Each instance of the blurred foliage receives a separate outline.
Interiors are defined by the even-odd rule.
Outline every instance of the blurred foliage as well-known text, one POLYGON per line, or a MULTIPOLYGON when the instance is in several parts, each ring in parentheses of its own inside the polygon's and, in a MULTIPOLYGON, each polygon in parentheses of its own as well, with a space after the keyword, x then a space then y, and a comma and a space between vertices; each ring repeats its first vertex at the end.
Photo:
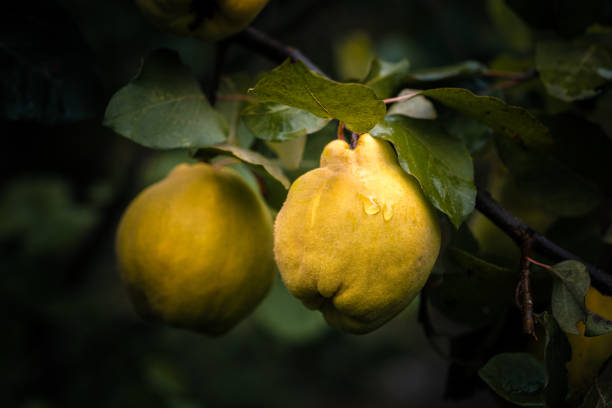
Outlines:
MULTIPOLYGON (((214 76, 215 45, 161 33, 143 18, 132 1, 39 0, 4 4, 0 28, 0 117, 4 145, 0 152, 0 255, 2 314, 0 407, 211 407, 414 406, 445 407, 509 406, 487 388, 480 375, 506 398, 509 386, 527 400, 560 404, 547 389, 563 395, 563 360, 567 352, 564 336, 548 314, 543 315, 545 350, 536 360, 526 353, 528 338, 521 334, 520 313, 513 305, 518 252, 511 240, 477 213, 457 230, 443 215, 444 252, 421 299, 384 327, 368 336, 344 336, 328 328, 319 314, 306 309, 278 282, 256 312, 225 337, 213 339, 174 329, 146 324, 136 317, 121 286, 114 259, 114 231, 123 207, 144 187, 163 178, 175 164, 192 160, 189 150, 150 151, 102 127, 105 107, 115 92, 132 81, 151 51, 164 47, 176 51, 185 68, 174 79, 199 92, 196 80, 209 84, 214 76)), ((612 7, 609 1, 442 0, 390 1, 378 5, 367 1, 271 0, 253 25, 299 49, 334 79, 360 81, 373 87, 378 97, 393 96, 405 88, 431 89, 428 97, 396 109, 408 123, 424 111, 442 123, 435 128, 464 144, 474 164, 474 182, 539 231, 590 262, 609 268, 612 263, 611 242, 602 238, 612 227, 610 160, 612 137, 610 74, 612 7), (537 69, 540 75, 518 83, 484 75, 486 70, 516 73, 537 69), (495 121, 481 120, 495 103, 495 121), (541 131, 536 118, 551 132, 541 131)), ((324 145, 336 137, 336 125, 295 108, 291 113, 271 104, 249 108, 256 119, 270 112, 303 119, 273 141, 280 121, 250 122, 237 117, 248 102, 220 98, 215 106, 223 115, 219 120, 242 149, 250 148, 275 165, 279 158, 290 181, 316 166, 324 145), (267 144, 293 138, 301 143, 274 145, 267 144)), ((219 94, 244 94, 273 63, 240 47, 229 47, 219 94)), ((287 193, 283 186, 262 168, 229 161, 253 187, 259 187, 271 208, 278 212, 287 193)), ((552 277, 536 268, 533 281, 536 312, 543 312, 551 302, 552 277)), ((158 131, 169 118, 163 111, 145 132, 158 131)), ((588 392, 583 407, 598 406, 597 389, 588 392)), ((606 382, 612 372, 610 363, 599 377, 606 382)), ((196 108, 209 110, 203 98, 196 108)), ((184 137, 211 137, 191 132, 184 137)), ((347 112, 352 120, 360 112, 347 112)))

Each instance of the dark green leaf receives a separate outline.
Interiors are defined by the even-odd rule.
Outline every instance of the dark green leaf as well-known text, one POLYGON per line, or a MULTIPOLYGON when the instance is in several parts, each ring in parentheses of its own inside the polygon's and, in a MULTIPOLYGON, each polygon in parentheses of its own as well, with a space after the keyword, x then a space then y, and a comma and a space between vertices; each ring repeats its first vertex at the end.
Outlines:
POLYGON ((598 377, 585 396, 581 405, 580 408, 609 408, 612 397, 612 360, 609 360, 602 369, 598 377))
POLYGON ((231 145, 214 145, 198 149, 196 156, 205 157, 212 155, 219 154, 229 155, 250 164, 261 166, 273 177, 282 184, 285 188, 289 189, 290 182, 281 169, 271 160, 264 156, 256 152, 231 145))
POLYGON ((559 40, 541 41, 536 48, 536 67, 549 94, 565 101, 571 101, 590 98, 598 94, 598 88, 612 79, 612 39, 605 40, 594 36, 579 38, 571 42, 559 40))
POLYGON ((465 218, 473 211, 476 191, 473 181, 473 168, 470 155, 461 141, 448 135, 444 131, 436 122, 412 119, 407 117, 396 115, 389 115, 385 120, 371 131, 372 135, 389 141, 394 145, 398 155, 399 163, 403 169, 417 178, 423 190, 434 206, 449 216, 454 225, 458 228, 465 218))
POLYGON ((289 140, 315 132, 321 129, 328 123, 329 119, 320 118, 307 111, 285 105, 273 103, 263 103, 249 106, 241 113, 241 117, 248 129, 257 137, 264 140, 277 142, 289 140))
POLYGON ((540 319, 545 330, 545 363, 547 375, 547 381, 545 389, 545 398, 548 407, 559 407, 564 405, 565 397, 567 393, 567 370, 565 364, 571 357, 571 348, 566 336, 560 329, 555 320, 546 311, 540 319))
POLYGON ((104 124, 123 136, 145 146, 159 149, 190 148, 206 146, 225 140, 228 128, 225 118, 211 107, 201 90, 198 82, 186 66, 181 64, 178 56, 175 52, 161 49, 154 52, 146 59, 141 71, 135 79, 116 93, 111 99, 105 113, 104 124))
POLYGON ((406 74, 408 73, 410 64, 408 60, 404 59, 396 63, 383 61, 376 58, 373 59, 368 73, 362 82, 366 85, 375 90, 377 96, 382 99, 393 96, 393 93, 403 81, 406 74))
POLYGON ((529 51, 532 45, 532 35, 528 26, 505 4, 504 0, 487 0, 487 11, 498 32, 508 45, 515 50, 523 52, 529 51))
POLYGON ((581 321, 585 322, 587 315, 587 310, 585 304, 585 297, 590 285, 590 277, 585 267, 582 263, 571 260, 567 260, 553 266, 554 273, 557 278, 553 283, 551 305, 553 315, 563 330, 568 333, 579 334, 576 324, 581 321))
POLYGON ((503 162, 511 170, 511 175, 524 196, 541 207, 557 215, 564 216, 579 216, 587 213, 596 207, 601 199, 601 194, 598 188, 590 181, 585 179, 568 167, 566 162, 558 159, 549 152, 525 148, 505 137, 499 137, 495 139, 498 152, 503 162))
POLYGON ((288 170, 297 170, 301 163, 307 139, 306 135, 301 135, 301 136, 282 142, 265 142, 277 155, 282 166, 288 170))
POLYGON ((254 316, 257 322, 276 337, 283 341, 296 344, 312 342, 323 335, 328 331, 328 327, 320 313, 315 313, 304 307, 302 303, 290 294, 285 287, 279 278, 275 284, 260 307, 259 306, 254 316))
POLYGON ((515 284, 515 272, 484 261, 465 251, 452 247, 447 250, 442 266, 444 272, 441 279, 441 283, 430 289, 430 298, 433 305, 447 317, 455 321, 479 327, 499 318, 505 308, 512 304, 515 284))
POLYGON ((421 85, 434 82, 443 81, 447 81, 459 79, 469 76, 475 75, 483 71, 486 67, 476 61, 466 61, 447 66, 425 69, 414 71, 405 76, 404 83, 412 85, 417 84, 421 85))
POLYGON ((546 384, 546 372, 544 366, 530 354, 524 353, 502 353, 491 358, 479 371, 479 376, 500 396, 508 401, 521 406, 544 406, 544 396, 543 392, 546 384))
POLYGON ((215 109, 225 116, 229 126, 227 140, 227 144, 235 144, 241 147, 248 148, 254 142, 255 137, 242 121, 240 115, 241 111, 248 105, 257 103, 256 99, 246 96, 247 92, 252 82, 248 74, 242 73, 229 76, 225 76, 221 78, 217 95, 217 99, 215 105, 215 109))
POLYGON ((366 133, 385 118, 386 108, 384 102, 378 99, 374 91, 366 86, 361 84, 348 83, 344 84, 327 79, 320 75, 311 71, 301 62, 292 62, 288 60, 272 71, 265 73, 250 92, 263 102, 272 102, 287 105, 308 111, 321 118, 333 118, 343 122, 351 130, 358 133, 366 133))
POLYGON ((609 320, 590 311, 589 310, 586 322, 585 336, 590 337, 598 336, 607 334, 612 333, 612 321, 609 320))
POLYGON ((422 94, 438 101, 447 106, 476 119, 489 126, 496 131, 513 139, 519 140, 528 146, 540 147, 552 144, 552 139, 547 128, 528 111, 520 107, 508 105, 501 99, 493 97, 476 95, 468 90, 459 88, 440 88, 423 91, 422 94))

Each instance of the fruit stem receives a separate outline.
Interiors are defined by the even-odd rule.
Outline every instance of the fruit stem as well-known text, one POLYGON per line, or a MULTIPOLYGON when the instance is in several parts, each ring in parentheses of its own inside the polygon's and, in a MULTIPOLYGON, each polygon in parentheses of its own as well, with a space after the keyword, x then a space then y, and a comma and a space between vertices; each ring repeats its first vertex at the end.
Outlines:
POLYGON ((337 132, 337 139, 340 140, 345 141, 344 132, 344 124, 341 120, 338 125, 337 132))

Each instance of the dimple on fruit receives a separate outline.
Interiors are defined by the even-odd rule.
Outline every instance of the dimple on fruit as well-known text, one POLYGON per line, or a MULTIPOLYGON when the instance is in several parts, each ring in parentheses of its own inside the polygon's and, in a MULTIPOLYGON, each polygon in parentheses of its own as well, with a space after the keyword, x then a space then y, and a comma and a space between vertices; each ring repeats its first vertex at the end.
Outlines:
POLYGON ((274 272, 272 226, 271 216, 263 200, 236 172, 227 168, 215 168, 203 162, 191 165, 183 164, 176 166, 165 179, 147 188, 136 197, 124 213, 118 229, 116 247, 121 275, 136 311, 144 318, 162 321, 170 325, 213 335, 223 334, 249 314, 265 295, 273 281, 274 272))
POLYGON ((211 41, 217 41, 237 33, 246 27, 258 14, 264 7, 268 0, 135 0, 143 14, 161 29, 176 35, 189 36, 211 41))
POLYGON ((416 180, 399 167, 394 151, 388 143, 364 133, 353 151, 345 141, 335 140, 326 146, 321 156, 320 167, 305 174, 296 180, 291 187, 286 201, 276 219, 274 249, 276 261, 285 284, 290 292, 311 309, 319 309, 332 327, 352 333, 367 333, 379 327, 403 310, 423 287, 437 258, 440 245, 440 232, 435 212, 424 196, 416 180))

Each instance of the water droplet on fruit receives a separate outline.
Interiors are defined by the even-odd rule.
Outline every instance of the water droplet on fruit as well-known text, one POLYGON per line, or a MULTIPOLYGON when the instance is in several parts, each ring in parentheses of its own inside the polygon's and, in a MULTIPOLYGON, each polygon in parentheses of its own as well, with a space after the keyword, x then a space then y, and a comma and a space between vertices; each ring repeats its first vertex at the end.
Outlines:
POLYGON ((374 215, 380 212, 380 207, 374 198, 370 197, 364 197, 364 212, 369 215, 374 215))
POLYGON ((383 217, 384 221, 389 221, 393 216, 393 204, 389 205, 390 204, 384 204, 383 207, 383 217))

